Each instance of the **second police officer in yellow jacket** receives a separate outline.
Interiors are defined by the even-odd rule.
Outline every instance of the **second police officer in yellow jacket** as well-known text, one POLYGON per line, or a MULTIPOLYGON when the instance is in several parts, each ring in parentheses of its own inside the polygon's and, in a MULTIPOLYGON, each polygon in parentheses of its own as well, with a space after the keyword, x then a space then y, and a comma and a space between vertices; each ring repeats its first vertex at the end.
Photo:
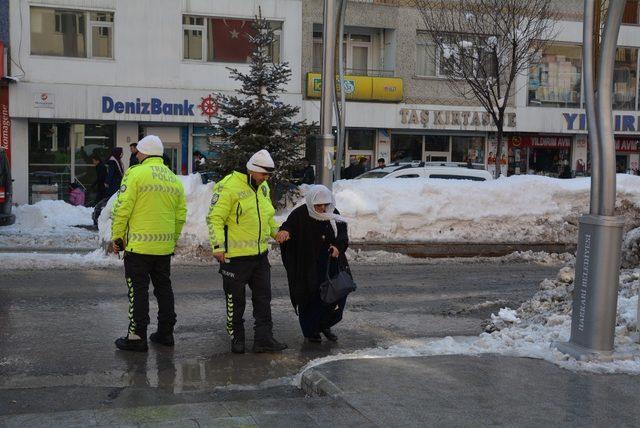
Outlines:
POLYGON ((245 285, 248 285, 252 293, 253 314, 255 319, 253 352, 278 352, 288 347, 274 339, 272 331, 270 266, 267 255, 269 237, 277 238, 279 227, 275 220, 275 210, 271 202, 267 179, 276 167, 270 155, 266 150, 260 150, 251 157, 246 165, 247 173, 235 171, 225 177, 215 185, 207 222, 213 254, 220 264, 219 272, 222 276, 226 299, 227 319, 227 331, 231 337, 231 350, 235 353, 245 353, 245 334, 243 317, 246 301, 245 285))

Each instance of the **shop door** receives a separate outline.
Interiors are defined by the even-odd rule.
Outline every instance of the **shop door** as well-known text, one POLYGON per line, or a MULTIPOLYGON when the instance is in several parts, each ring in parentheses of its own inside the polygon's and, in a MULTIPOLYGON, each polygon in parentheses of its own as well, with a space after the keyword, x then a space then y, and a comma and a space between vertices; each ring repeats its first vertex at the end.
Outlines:
MULTIPOLYGON (((96 155, 106 163, 111 155, 111 151, 115 146, 114 129, 114 125, 90 124, 72 124, 71 127, 70 137, 72 142, 72 172, 71 181, 78 183, 82 186, 86 193, 86 203, 97 202, 95 190, 90 187, 96 181, 96 169, 91 160, 91 156, 96 155)), ((129 155, 125 151, 123 157, 129 155)))
POLYGON ((144 135, 155 135, 159 137, 163 143, 165 163, 175 174, 179 174, 182 163, 182 152, 181 147, 182 147, 180 135, 180 128, 176 127, 144 127, 143 130, 144 135))

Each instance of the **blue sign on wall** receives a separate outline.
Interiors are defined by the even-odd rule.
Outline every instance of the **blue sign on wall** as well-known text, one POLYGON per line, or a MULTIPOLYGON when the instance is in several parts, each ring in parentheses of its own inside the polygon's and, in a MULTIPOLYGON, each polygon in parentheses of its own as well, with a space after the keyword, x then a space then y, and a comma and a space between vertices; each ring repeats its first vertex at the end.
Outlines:
POLYGON ((133 101, 117 101, 108 96, 102 96, 102 113, 110 113, 114 112, 119 114, 156 115, 195 116, 193 109, 195 105, 190 103, 185 99, 182 104, 172 103, 164 103, 160 98, 152 98, 148 101, 141 101, 140 97, 133 101))

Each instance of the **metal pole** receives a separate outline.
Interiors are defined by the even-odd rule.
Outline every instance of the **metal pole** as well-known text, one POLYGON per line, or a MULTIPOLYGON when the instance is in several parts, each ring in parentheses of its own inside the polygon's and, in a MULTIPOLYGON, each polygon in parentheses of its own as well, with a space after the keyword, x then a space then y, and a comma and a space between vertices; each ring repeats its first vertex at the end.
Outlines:
MULTIPOLYGON (((593 88, 593 69, 585 68, 585 85, 590 142, 597 143, 597 157, 592 160, 592 170, 597 172, 596 189, 597 207, 591 206, 591 214, 582 216, 580 220, 572 312, 571 337, 569 342, 557 344, 558 349, 578 359, 611 359, 613 355, 622 233, 625 219, 614 216, 616 193, 615 170, 615 149, 612 126, 612 95, 613 73, 617 40, 625 5, 625 0, 610 0, 598 66, 598 80, 595 106, 593 92, 586 88, 593 88)), ((585 0, 585 25, 593 26, 593 1, 585 0)), ((583 43, 586 55, 593 55, 592 34, 585 29, 583 43)))
POLYGON ((339 122, 338 137, 336 160, 336 165, 335 176, 338 181, 341 177, 341 169, 344 165, 345 145, 346 111, 346 103, 344 87, 344 69, 343 52, 344 48, 343 44, 344 36, 344 24, 346 12, 347 0, 341 0, 338 24, 338 61, 339 67, 338 71, 339 77, 340 99, 340 107, 341 117, 339 122))
MULTIPOLYGON (((600 15, 599 4, 599 0, 585 0, 584 7, 583 41, 583 72, 587 122, 589 131, 588 136, 588 142, 591 155, 591 181, 590 204, 590 214, 594 215, 598 214, 600 187, 600 146, 598 140, 598 123, 596 119, 595 106, 595 92, 594 88, 596 64, 595 52, 598 48, 596 44, 599 38, 599 25, 595 27, 595 22, 596 7, 598 16, 600 15)), ((600 20, 598 17, 598 24, 600 20)))
POLYGON ((334 162, 333 158, 334 152, 334 137, 332 131, 332 101, 335 82, 335 66, 334 62, 335 52, 335 37, 336 33, 335 10, 335 4, 336 0, 325 0, 324 5, 323 50, 322 85, 320 115, 320 133, 319 140, 322 144, 322 165, 320 169, 321 183, 331 189, 333 181, 334 162))
POLYGON ((600 52, 600 61, 598 71, 598 96, 596 102, 596 119, 598 123, 598 138, 600 146, 600 182, 599 187, 601 194, 598 209, 598 215, 613 216, 615 212, 616 189, 615 150, 612 122, 612 93, 613 77, 617 40, 626 2, 622 0, 612 0, 609 4, 606 22, 600 52))

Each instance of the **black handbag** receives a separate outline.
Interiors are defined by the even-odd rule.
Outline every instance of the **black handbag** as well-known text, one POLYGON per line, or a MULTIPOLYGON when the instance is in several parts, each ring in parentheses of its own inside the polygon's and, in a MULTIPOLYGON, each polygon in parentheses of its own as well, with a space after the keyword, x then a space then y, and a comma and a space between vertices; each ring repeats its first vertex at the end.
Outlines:
POLYGON ((334 304, 358 288, 352 277, 349 273, 338 266, 338 274, 332 278, 329 273, 332 257, 330 260, 327 264, 326 280, 320 284, 320 297, 323 303, 330 305, 334 304))

